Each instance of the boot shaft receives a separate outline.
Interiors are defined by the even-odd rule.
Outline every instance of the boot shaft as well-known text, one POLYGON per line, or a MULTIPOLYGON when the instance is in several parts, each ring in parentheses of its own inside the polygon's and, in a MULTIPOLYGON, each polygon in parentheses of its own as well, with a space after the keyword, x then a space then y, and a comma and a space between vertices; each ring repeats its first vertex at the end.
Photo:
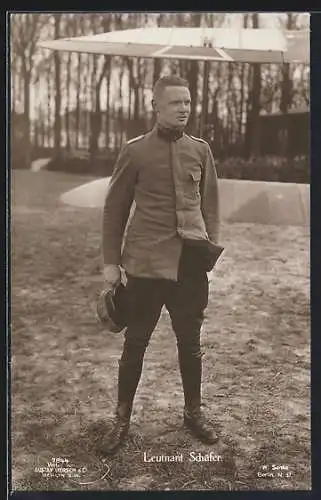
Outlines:
POLYGON ((129 421, 131 416, 132 411, 132 407, 133 401, 131 400, 132 401, 128 401, 122 402, 118 401, 116 408, 116 419, 118 419, 125 422, 129 421))

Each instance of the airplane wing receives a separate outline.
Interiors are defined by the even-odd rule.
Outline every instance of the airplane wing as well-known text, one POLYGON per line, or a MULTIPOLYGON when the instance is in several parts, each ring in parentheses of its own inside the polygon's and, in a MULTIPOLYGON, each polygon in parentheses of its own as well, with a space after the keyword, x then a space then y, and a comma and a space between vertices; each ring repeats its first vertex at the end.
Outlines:
POLYGON ((42 41, 38 42, 39 47, 53 50, 81 52, 96 54, 115 55, 136 57, 216 61, 266 63, 299 62, 309 63, 309 33, 298 31, 283 32, 275 29, 245 29, 215 28, 195 28, 175 27, 173 28, 142 28, 109 32, 96 35, 42 41))

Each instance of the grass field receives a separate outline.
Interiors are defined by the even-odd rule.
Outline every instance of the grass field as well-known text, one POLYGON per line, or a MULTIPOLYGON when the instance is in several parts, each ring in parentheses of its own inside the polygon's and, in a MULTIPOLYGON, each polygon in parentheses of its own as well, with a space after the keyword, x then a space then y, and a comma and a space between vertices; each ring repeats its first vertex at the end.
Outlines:
POLYGON ((227 249, 215 271, 202 337, 204 368, 203 395, 205 412, 216 426, 220 436, 218 444, 211 447, 199 444, 182 426, 183 401, 174 336, 165 310, 146 354, 143 376, 136 396, 130 436, 124 448, 114 457, 103 461, 99 453, 99 440, 110 429, 116 398, 117 369, 122 347, 122 335, 107 334, 95 318, 95 298, 100 286, 100 249, 101 211, 92 209, 78 209, 61 205, 58 198, 61 193, 90 179, 58 173, 15 171, 13 175, 12 218, 12 468, 13 490, 235 490, 310 489, 310 361, 309 338, 309 236, 307 228, 267 226, 248 224, 222 225, 222 242, 227 249), (143 451, 149 454, 185 454, 183 463, 144 463, 143 451), (189 451, 220 454, 221 462, 189 462, 189 451), (49 463, 52 470, 49 478, 41 468, 49 463), (285 467, 274 471, 276 465, 285 467))

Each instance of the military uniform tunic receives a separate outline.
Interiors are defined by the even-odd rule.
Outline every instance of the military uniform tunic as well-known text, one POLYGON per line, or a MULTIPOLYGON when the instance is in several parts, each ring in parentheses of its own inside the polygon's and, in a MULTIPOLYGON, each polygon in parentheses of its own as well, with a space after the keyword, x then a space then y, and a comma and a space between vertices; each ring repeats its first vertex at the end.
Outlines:
POLYGON ((151 131, 144 135, 127 142, 119 154, 111 179, 104 206, 103 223, 103 255, 105 264, 119 264, 132 276, 150 278, 162 278, 177 281, 179 261, 184 240, 197 240, 208 245, 218 243, 219 231, 219 202, 217 176, 213 156, 207 142, 184 134, 175 141, 169 141, 160 135, 157 125, 151 131), (134 208, 130 218, 132 203, 134 208))

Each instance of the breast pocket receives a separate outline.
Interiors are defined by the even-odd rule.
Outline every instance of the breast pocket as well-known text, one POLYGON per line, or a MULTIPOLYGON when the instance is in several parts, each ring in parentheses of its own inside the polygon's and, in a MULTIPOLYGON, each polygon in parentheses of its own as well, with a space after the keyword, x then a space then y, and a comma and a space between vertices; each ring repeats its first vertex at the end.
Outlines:
POLYGON ((196 170, 186 172, 185 182, 184 184, 186 197, 193 199, 198 199, 200 196, 200 190, 201 172, 201 168, 196 170))

